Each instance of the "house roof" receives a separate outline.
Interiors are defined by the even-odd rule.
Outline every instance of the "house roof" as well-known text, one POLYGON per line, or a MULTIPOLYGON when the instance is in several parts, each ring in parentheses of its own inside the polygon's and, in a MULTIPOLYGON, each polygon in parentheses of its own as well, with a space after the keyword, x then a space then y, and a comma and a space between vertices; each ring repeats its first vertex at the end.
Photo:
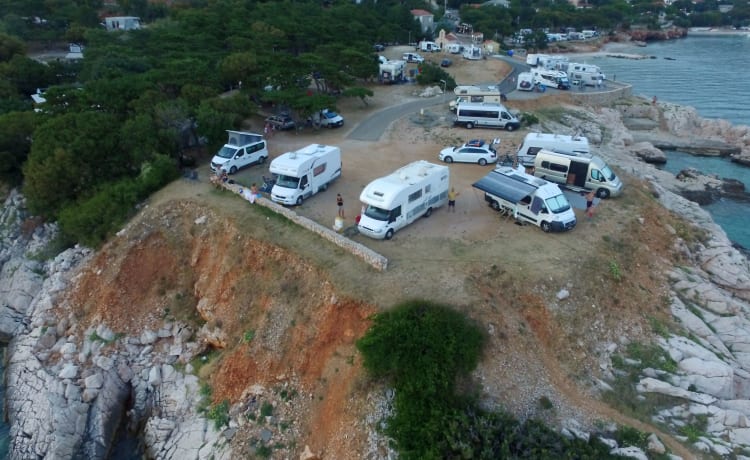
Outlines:
POLYGON ((434 15, 430 12, 422 9, 414 9, 410 11, 413 16, 432 16, 434 15))

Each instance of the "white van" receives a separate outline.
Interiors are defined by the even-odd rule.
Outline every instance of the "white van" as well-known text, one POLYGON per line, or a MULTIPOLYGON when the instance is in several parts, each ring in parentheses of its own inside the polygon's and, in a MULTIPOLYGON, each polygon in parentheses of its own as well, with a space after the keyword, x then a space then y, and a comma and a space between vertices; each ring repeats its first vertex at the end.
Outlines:
POLYGON ((485 199, 492 208, 505 214, 513 216, 517 221, 530 223, 539 227, 545 232, 560 232, 573 229, 576 225, 576 219, 575 214, 565 196, 557 185, 525 173, 523 170, 505 166, 496 169, 475 183, 473 187, 485 192, 485 199))
POLYGON ((541 149, 537 154, 534 163, 534 175, 549 181, 556 182, 571 190, 579 192, 595 191, 596 196, 601 199, 621 195, 623 185, 620 180, 602 159, 596 156, 574 156, 541 149))
POLYGON ((234 174, 240 169, 246 166, 256 163, 262 164, 266 161, 269 155, 267 148, 267 144, 262 135, 258 134, 236 131, 227 130, 228 136, 228 141, 217 153, 211 160, 210 168, 215 173, 221 168, 229 174, 234 174))
POLYGON ((534 78, 534 83, 544 84, 547 87, 565 90, 570 89, 570 82, 566 73, 562 71, 554 70, 550 70, 542 68, 536 68, 531 71, 534 78))
POLYGON ((329 184, 341 175, 342 168, 340 148, 333 146, 312 144, 299 150, 285 153, 273 160, 270 165, 270 172, 278 177, 271 191, 271 199, 275 202, 287 205, 301 205, 303 200, 319 192, 327 189, 329 184))
POLYGON ((390 240, 394 233, 422 216, 429 217, 433 210, 447 203, 449 186, 449 167, 435 164, 423 160, 419 160, 404 166, 386 176, 376 179, 366 186, 360 196, 360 201, 366 205, 365 211, 361 217, 358 226, 359 232, 372 238, 390 240))
POLYGON ((462 103, 458 104, 454 121, 454 125, 462 125, 469 129, 476 127, 482 127, 503 128, 509 131, 513 131, 521 127, 520 121, 514 116, 509 111, 506 107, 501 104, 483 103, 462 103))
POLYGON ((418 48, 420 51, 429 52, 437 52, 441 51, 441 47, 437 43, 430 41, 421 41, 419 44, 418 48))
POLYGON ((411 63, 420 63, 424 62, 424 58, 420 55, 417 53, 406 52, 408 53, 403 53, 402 58, 402 60, 411 63))
POLYGON ((576 136, 546 133, 531 132, 526 135, 523 142, 519 147, 516 154, 519 164, 526 166, 533 166, 535 158, 538 152, 543 149, 571 155, 591 155, 588 139, 583 136, 576 136))

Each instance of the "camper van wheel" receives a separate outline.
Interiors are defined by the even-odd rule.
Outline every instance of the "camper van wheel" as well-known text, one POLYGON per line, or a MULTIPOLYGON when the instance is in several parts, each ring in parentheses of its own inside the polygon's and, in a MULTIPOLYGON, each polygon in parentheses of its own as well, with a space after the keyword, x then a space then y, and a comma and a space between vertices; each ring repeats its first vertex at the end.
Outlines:
POLYGON ((425 213, 424 216, 426 218, 430 217, 432 213, 433 209, 432 208, 428 208, 425 213))
POLYGON ((515 130, 515 125, 511 124, 507 124, 505 128, 506 130, 510 132, 515 130))
POLYGON ((501 208, 500 204, 496 201, 492 200, 490 204, 491 208, 495 210, 496 211, 500 211, 501 209, 501 208))
POLYGON ((388 229, 385 235, 385 239, 388 240, 392 239, 394 233, 393 229, 388 229))
POLYGON ((232 166, 228 172, 228 174, 232 175, 236 174, 237 170, 237 168, 236 166, 232 166))
POLYGON ((260 164, 264 164, 267 159, 267 157, 265 156, 261 156, 258 162, 260 164))
POLYGON ((446 157, 445 157, 444 161, 447 163, 452 163, 453 161, 452 157, 448 156, 446 157))
POLYGON ((604 199, 608 198, 610 194, 608 189, 601 188, 597 190, 596 195, 598 197, 602 199, 604 199))
POLYGON ((296 205, 301 205, 303 201, 303 197, 301 196, 299 196, 296 201, 296 205))
POLYGON ((486 159, 482 158, 478 160, 478 164, 481 166, 485 166, 487 163, 486 159))
POLYGON ((466 128, 468 129, 472 129, 474 127, 474 123, 470 122, 467 122, 466 124, 466 128))
POLYGON ((328 183, 326 183, 324 184, 319 187, 319 191, 324 191, 328 189, 328 183))
POLYGON ((549 222, 543 221, 542 221, 540 226, 543 232, 547 233, 551 231, 551 225, 549 222))

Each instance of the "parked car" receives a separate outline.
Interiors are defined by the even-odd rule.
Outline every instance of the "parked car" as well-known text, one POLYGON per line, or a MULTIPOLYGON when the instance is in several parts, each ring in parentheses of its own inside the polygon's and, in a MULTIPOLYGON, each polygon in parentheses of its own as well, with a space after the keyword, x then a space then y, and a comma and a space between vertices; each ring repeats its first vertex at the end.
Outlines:
POLYGON ((402 57, 402 61, 403 60, 410 63, 420 63, 424 62, 424 58, 420 55, 421 54, 408 52, 409 53, 403 53, 402 57))
POLYGON ((373 44, 374 51, 379 52, 381 52, 385 50, 385 45, 381 44, 375 44, 374 46, 373 44))
POLYGON ((340 127, 344 125, 344 120, 342 116, 335 112, 328 109, 324 109, 320 111, 313 114, 309 119, 312 124, 317 125, 321 127, 325 127, 329 128, 340 127))
POLYGON ((446 59, 442 59, 440 65, 442 67, 450 67, 452 64, 452 60, 450 59, 444 58, 446 59))
POLYGON ((460 146, 444 148, 439 154, 439 159, 447 163, 459 162, 476 163, 483 166, 489 163, 493 163, 497 162, 497 152, 491 144, 479 139, 472 140, 460 146))
POLYGON ((275 130, 285 130, 294 129, 296 125, 293 119, 288 114, 284 114, 270 116, 264 121, 267 123, 275 130))

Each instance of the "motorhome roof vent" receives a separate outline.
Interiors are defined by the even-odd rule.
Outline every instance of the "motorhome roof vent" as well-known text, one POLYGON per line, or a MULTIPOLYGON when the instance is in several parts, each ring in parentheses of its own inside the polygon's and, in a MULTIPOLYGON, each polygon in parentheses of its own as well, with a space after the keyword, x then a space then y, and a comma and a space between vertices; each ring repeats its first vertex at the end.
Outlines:
POLYGON ((293 152, 290 152, 289 158, 292 159, 296 159, 297 155, 297 152, 295 151, 291 151, 293 152))
POLYGON ((399 178, 404 181, 406 181, 408 178, 408 173, 407 175, 406 171, 401 171, 399 175, 399 178))

